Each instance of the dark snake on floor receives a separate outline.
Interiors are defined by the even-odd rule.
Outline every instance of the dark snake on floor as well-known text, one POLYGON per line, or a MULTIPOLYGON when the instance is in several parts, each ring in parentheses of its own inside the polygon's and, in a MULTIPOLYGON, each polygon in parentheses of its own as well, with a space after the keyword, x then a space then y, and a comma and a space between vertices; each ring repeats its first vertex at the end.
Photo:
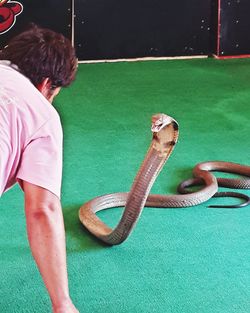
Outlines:
MULTIPOLYGON (((179 131, 178 123, 170 116, 163 114, 157 114, 152 117, 152 129, 153 136, 151 144, 135 178, 129 192, 116 193, 108 194, 94 198, 82 205, 79 211, 79 217, 81 222, 89 232, 102 241, 109 245, 116 245, 121 243, 127 239, 137 222, 144 207, 173 208, 181 208, 193 206, 200 204, 208 200, 212 197, 218 197, 227 196, 241 198, 246 200, 243 204, 224 206, 230 208, 240 207, 244 205, 248 205, 250 201, 248 196, 234 192, 218 192, 218 186, 240 189, 250 189, 250 179, 244 178, 235 179, 231 178, 217 178, 210 172, 215 171, 220 171, 238 174, 246 177, 250 177, 250 167, 248 166, 235 163, 218 161, 212 161, 200 163, 195 166, 193 170, 193 178, 185 181, 180 184, 178 188, 179 192, 184 194, 172 195, 163 195, 149 194, 152 186, 164 165, 168 159, 174 148, 178 138, 179 131), (119 223, 113 230, 97 217, 96 213, 102 210, 115 207, 125 207, 119 223), (196 185, 202 185, 201 189, 191 192, 187 188, 196 185)), ((213 207, 223 207, 214 205, 213 207)))

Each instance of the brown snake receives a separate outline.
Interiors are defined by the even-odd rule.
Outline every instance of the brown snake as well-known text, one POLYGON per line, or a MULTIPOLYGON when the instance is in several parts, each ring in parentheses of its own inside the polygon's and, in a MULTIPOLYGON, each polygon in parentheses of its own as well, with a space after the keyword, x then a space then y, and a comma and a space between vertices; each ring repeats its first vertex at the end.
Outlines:
POLYGON ((195 192, 176 195, 159 195, 149 194, 151 188, 160 171, 173 150, 178 138, 178 124, 174 119, 164 114, 157 114, 152 117, 152 128, 153 136, 152 141, 144 160, 135 178, 132 186, 130 192, 108 194, 94 198, 82 205, 79 211, 79 218, 83 225, 97 238, 110 245, 116 245, 121 243, 126 240, 136 224, 144 207, 185 207, 197 205, 208 200, 216 194, 218 189, 218 184, 229 187, 238 188, 250 188, 250 181, 246 179, 218 179, 209 171, 223 171, 240 174, 246 176, 250 176, 250 167, 234 163, 224 162, 206 162, 197 164, 193 171, 194 179, 181 183, 180 190, 184 192, 185 187, 203 182, 203 188, 195 192), (125 206, 122 216, 117 226, 113 229, 109 227, 97 217, 96 213, 102 209, 125 206))

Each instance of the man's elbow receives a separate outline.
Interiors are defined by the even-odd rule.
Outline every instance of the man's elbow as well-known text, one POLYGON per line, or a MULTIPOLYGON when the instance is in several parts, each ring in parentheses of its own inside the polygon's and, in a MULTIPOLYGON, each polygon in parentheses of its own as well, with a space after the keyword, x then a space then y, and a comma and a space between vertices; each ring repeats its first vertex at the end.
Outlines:
POLYGON ((61 211, 61 207, 58 204, 52 203, 48 204, 42 204, 31 206, 26 208, 26 214, 31 218, 38 220, 50 218, 52 216, 56 215, 61 211))

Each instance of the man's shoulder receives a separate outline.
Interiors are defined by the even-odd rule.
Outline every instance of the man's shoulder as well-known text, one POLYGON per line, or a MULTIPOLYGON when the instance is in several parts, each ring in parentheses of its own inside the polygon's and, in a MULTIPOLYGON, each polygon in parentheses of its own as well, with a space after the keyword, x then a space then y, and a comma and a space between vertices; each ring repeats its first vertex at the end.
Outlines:
POLYGON ((39 129, 52 129, 50 130, 59 129, 60 132, 61 124, 59 114, 53 106, 26 77, 19 73, 17 69, 11 67, 9 62, 4 61, 0 61, 0 79, 2 82, 0 88, 0 104, 6 113, 13 121, 11 128, 21 126, 23 137, 27 139, 32 137, 39 129))

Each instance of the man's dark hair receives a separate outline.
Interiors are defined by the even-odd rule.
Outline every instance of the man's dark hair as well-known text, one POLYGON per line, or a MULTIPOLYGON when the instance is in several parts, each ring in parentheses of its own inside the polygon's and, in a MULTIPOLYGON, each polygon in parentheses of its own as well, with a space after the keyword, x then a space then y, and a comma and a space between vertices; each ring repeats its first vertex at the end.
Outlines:
POLYGON ((17 65, 21 73, 30 79, 33 84, 37 87, 46 77, 50 79, 52 88, 69 86, 68 85, 73 81, 75 77, 77 65, 77 60, 74 49, 69 39, 68 39, 61 34, 53 31, 49 29, 41 28, 33 24, 29 29, 12 38, 4 49, 0 51, 0 60, 8 60, 13 64, 17 65))

